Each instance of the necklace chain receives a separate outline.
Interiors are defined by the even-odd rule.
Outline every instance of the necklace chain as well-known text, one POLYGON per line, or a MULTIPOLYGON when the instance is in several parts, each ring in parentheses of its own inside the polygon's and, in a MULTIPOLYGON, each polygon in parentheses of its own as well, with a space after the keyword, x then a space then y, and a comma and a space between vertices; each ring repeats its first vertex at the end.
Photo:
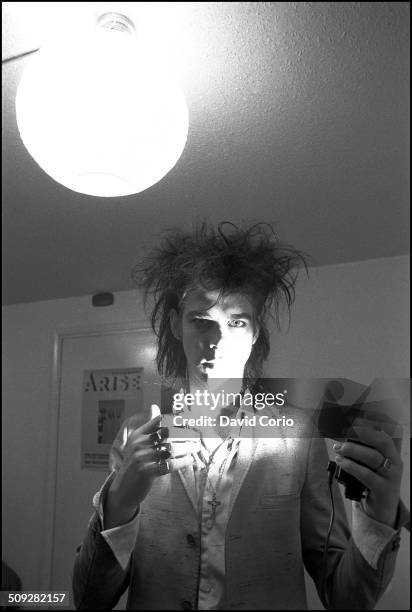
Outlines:
MULTIPOLYGON (((209 459, 205 462, 203 453, 201 453, 201 457, 204 467, 201 471, 205 474, 206 477, 201 485, 200 492, 199 501, 203 499, 204 492, 208 481, 213 492, 212 495, 212 499, 206 502, 211 506, 211 515, 207 522, 208 527, 210 528, 214 525, 216 518, 216 509, 222 503, 217 499, 217 495, 221 482, 226 464, 230 455, 234 440, 230 433, 209 455, 209 459), (222 445, 228 441, 228 447, 226 455, 218 470, 218 478, 215 486, 214 487, 209 476, 209 471, 210 467, 213 462, 216 453, 222 445)), ((183 426, 200 434, 200 438, 202 439, 201 431, 195 428, 196 427, 183 426)), ((201 521, 201 512, 199 509, 199 521, 201 521)), ((241 427, 238 435, 240 435, 241 427)))
POLYGON ((206 465, 205 474, 206 478, 203 485, 201 498, 203 498, 203 493, 208 481, 212 490, 212 499, 206 502, 211 506, 211 516, 207 521, 207 525, 210 529, 216 521, 216 511, 218 506, 222 503, 217 499, 217 495, 221 482, 226 464, 231 452, 233 444, 233 438, 229 435, 211 454, 206 465), (213 462, 214 456, 223 443, 228 442, 227 453, 218 470, 218 478, 214 487, 209 476, 209 468, 213 462))

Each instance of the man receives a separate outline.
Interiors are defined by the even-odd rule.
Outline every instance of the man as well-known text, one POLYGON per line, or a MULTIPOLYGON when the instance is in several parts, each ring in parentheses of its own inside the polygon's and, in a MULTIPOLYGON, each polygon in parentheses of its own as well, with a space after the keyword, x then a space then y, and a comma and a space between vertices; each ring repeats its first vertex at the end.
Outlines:
MULTIPOLYGON (((95 512, 75 562, 73 584, 76 608, 107 609, 115 606, 123 591, 129 586, 128 609, 306 609, 303 566, 310 572, 325 606, 338 609, 372 609, 393 575, 400 530, 407 518, 399 497, 402 461, 390 435, 366 425, 356 429, 361 445, 348 441, 336 448, 338 465, 366 485, 368 493, 361 503, 353 502, 353 530, 350 534, 339 490, 334 482, 335 516, 326 551, 324 555, 331 509, 326 470, 328 458, 324 440, 315 435, 302 435, 309 425, 301 415, 298 426, 271 438, 257 437, 244 425, 257 409, 241 405, 246 396, 253 393, 270 347, 266 321, 272 309, 278 321, 283 301, 291 312, 298 264, 306 261, 298 251, 280 246, 269 225, 258 224, 244 231, 230 224, 220 224, 216 232, 204 223, 196 233, 169 232, 160 246, 146 258, 139 278, 146 295, 153 294, 154 302, 151 321, 158 338, 157 366, 180 396, 192 397, 179 417, 190 417, 184 436, 176 436, 176 418, 156 416, 143 425, 138 415, 125 422, 113 444, 110 461, 111 473, 94 499, 95 512), (197 425, 199 417, 206 417, 204 397, 220 397, 215 406, 213 424, 197 425), (227 403, 222 387, 238 400, 227 403)), ((280 415, 276 407, 266 407, 260 412, 270 418, 280 415)), ((288 416, 297 416, 290 407, 288 416)))

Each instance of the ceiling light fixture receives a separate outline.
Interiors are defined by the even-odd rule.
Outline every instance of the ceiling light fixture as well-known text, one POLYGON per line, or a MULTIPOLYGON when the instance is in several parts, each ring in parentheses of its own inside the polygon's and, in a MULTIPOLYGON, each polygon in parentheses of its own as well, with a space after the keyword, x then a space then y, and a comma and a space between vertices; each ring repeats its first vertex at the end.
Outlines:
POLYGON ((159 181, 175 166, 185 147, 188 130, 188 110, 183 92, 166 63, 156 59, 156 55, 140 41, 133 23, 126 15, 111 12, 100 15, 90 28, 85 28, 69 41, 54 42, 41 48, 31 60, 23 74, 18 87, 16 99, 16 112, 18 128, 23 142, 30 154, 45 172, 58 182, 74 191, 95 196, 108 197, 125 196, 141 192, 159 181))

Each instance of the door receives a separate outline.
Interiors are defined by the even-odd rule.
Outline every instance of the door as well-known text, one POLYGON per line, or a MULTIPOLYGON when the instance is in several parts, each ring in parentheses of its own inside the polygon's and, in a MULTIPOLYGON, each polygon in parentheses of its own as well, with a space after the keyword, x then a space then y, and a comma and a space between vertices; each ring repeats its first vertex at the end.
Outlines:
MULTIPOLYGON (((52 590, 70 591, 70 609, 74 609, 71 584, 73 566, 76 548, 82 541, 87 528, 89 518, 93 515, 92 497, 102 484, 108 472, 103 469, 81 469, 81 434, 83 378, 85 370, 116 369, 143 367, 143 407, 149 413, 150 403, 157 403, 160 407, 160 387, 155 365, 155 347, 153 334, 147 330, 118 331, 108 330, 104 332, 64 336, 60 344, 61 350, 60 360, 61 372, 59 402, 55 508, 54 524, 53 529, 51 584, 52 590)), ((116 609, 125 609, 127 596, 127 591, 120 601, 116 609)))

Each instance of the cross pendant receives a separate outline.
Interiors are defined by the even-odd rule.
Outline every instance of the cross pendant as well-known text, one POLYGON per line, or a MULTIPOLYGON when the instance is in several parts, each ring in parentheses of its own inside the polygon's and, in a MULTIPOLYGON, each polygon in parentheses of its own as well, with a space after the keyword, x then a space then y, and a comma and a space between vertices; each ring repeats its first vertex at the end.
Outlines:
POLYGON ((216 516, 216 510, 219 505, 221 505, 221 502, 216 499, 216 493, 213 493, 213 496, 211 501, 207 501, 207 503, 211 506, 212 510, 212 514, 210 518, 211 523, 213 524, 215 520, 216 516))

